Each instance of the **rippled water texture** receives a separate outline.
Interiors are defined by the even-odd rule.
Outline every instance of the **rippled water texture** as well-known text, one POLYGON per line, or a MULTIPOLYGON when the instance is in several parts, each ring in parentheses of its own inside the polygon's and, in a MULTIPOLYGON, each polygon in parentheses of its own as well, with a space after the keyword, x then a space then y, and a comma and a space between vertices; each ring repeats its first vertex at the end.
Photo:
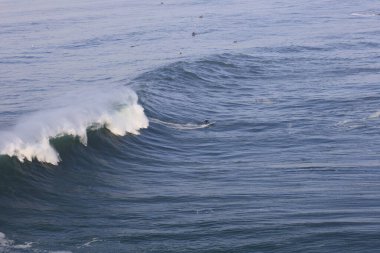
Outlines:
POLYGON ((0 1, 0 252, 335 252, 377 252, 380 247, 380 158, 380 56, 380 10, 375 1, 282 1, 136 1, 17 1, 0 1))

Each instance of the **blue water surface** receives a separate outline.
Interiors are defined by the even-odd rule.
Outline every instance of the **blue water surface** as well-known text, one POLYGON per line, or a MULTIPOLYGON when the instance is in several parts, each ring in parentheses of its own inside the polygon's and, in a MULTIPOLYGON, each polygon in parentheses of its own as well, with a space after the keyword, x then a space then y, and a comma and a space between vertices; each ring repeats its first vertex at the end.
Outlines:
MULTIPOLYGON (((359 2, 330 0, 316 1, 250 1, 246 0, 148 1, 16 1, 2 0, 0 4, 0 160, 0 252, 296 252, 380 252, 380 41, 380 9, 377 1, 365 0, 359 2), (114 95, 131 90, 137 93, 150 127, 139 129, 140 134, 116 135, 108 125, 87 129, 86 142, 68 132, 67 118, 92 126, 82 111, 85 100, 95 107, 103 104, 101 93, 114 95), (26 139, 31 140, 29 148, 37 151, 34 141, 46 138, 46 145, 59 154, 60 162, 56 165, 35 155, 31 161, 16 157, 31 150, 18 150, 10 156, 5 150, 26 139), (62 131, 56 136, 49 135, 53 127, 62 131)), ((128 119, 137 121, 136 115, 131 112, 128 119)), ((128 105, 116 103, 116 110, 128 105)))

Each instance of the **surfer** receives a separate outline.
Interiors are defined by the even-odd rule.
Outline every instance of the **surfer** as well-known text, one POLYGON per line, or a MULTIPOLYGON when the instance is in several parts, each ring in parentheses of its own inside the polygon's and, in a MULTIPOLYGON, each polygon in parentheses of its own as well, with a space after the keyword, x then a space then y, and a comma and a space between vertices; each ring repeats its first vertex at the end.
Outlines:
POLYGON ((209 127, 214 126, 215 122, 212 122, 206 119, 206 120, 203 121, 202 125, 205 127, 209 127))

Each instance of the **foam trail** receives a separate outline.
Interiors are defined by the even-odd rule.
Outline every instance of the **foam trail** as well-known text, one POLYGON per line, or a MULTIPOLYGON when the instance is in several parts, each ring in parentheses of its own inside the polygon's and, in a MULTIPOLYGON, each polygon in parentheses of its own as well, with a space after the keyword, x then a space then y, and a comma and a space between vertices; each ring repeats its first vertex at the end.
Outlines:
POLYGON ((167 127, 168 127, 180 130, 193 130, 197 129, 206 128, 211 126, 215 123, 212 122, 208 123, 197 124, 191 123, 181 124, 169 122, 166 122, 158 119, 152 118, 150 118, 151 122, 163 125, 167 127))
POLYGON ((61 105, 55 109, 41 111, 20 119, 14 128, 9 132, 4 132, 0 133, 0 153, 4 155, 13 156, 17 157, 20 161, 37 159, 37 160, 57 165, 60 160, 59 154, 50 144, 50 139, 66 135, 79 137, 80 141, 85 145, 87 144, 87 129, 105 127, 114 134, 122 136, 127 133, 138 134, 140 129, 147 128, 149 123, 142 106, 138 104, 138 98, 135 92, 126 88, 105 92, 99 91, 86 92, 85 96, 74 97, 70 96, 63 97, 60 102, 70 103, 69 107, 61 105))
POLYGON ((373 113, 367 118, 372 119, 376 119, 380 117, 380 111, 377 111, 373 113))
POLYGON ((376 13, 351 13, 352 16, 368 17, 371 17, 380 15, 380 14, 376 13))

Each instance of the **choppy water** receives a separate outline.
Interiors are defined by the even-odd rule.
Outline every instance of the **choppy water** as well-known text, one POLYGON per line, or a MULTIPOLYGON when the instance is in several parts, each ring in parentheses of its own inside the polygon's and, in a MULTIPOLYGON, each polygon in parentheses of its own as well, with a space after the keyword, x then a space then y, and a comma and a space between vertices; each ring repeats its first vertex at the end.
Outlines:
POLYGON ((0 1, 0 235, 0 252, 380 252, 380 82, 380 7, 376 1, 228 1, 120 1, 7 1, 0 1))

